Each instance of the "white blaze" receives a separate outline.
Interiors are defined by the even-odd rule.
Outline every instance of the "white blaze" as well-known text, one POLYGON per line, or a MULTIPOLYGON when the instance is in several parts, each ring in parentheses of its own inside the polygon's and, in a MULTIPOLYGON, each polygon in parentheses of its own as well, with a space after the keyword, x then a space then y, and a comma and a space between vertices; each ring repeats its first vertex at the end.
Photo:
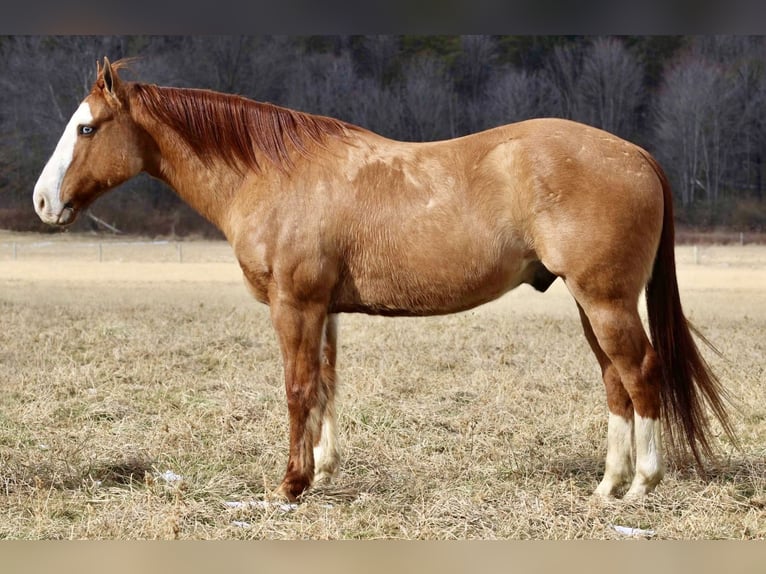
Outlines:
POLYGON ((57 222, 64 208, 60 198, 60 190, 63 179, 71 163, 77 138, 77 126, 92 123, 93 119, 89 104, 82 102, 69 121, 51 157, 45 166, 34 188, 33 200, 36 212, 45 221, 49 223, 57 222))

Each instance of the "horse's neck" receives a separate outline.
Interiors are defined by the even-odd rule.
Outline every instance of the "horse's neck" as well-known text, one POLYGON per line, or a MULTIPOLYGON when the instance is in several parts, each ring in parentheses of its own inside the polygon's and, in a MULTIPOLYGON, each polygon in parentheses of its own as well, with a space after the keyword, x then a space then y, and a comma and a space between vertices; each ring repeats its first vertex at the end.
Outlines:
POLYGON ((165 182, 187 203, 226 234, 226 223, 228 219, 228 210, 234 194, 241 184, 243 176, 219 158, 213 158, 210 165, 206 165, 190 148, 177 133, 147 114, 137 111, 133 118, 142 126, 158 147, 150 152, 153 157, 146 163, 146 171, 152 176, 165 182))

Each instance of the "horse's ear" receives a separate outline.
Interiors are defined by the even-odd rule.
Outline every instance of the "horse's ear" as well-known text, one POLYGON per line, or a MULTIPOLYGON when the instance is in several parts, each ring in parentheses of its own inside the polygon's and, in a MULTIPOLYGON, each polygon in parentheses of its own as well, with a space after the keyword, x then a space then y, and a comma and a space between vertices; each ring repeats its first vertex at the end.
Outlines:
POLYGON ((111 64, 106 56, 104 58, 103 75, 104 79, 105 89, 110 92, 114 92, 114 73, 112 69, 111 64))
POLYGON ((110 62, 107 57, 104 57, 104 62, 103 69, 99 71, 103 73, 103 89, 104 97, 109 101, 119 107, 122 105, 118 94, 118 88, 120 84, 120 79, 113 70, 110 62))

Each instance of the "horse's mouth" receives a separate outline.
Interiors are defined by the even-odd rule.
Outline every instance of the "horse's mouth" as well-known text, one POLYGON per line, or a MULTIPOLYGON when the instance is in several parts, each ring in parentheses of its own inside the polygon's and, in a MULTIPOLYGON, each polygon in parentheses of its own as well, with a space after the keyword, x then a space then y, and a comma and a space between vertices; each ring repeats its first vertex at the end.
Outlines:
POLYGON ((71 224, 75 220, 77 215, 77 211, 71 201, 65 204, 62 210, 54 223, 56 225, 65 226, 71 224))

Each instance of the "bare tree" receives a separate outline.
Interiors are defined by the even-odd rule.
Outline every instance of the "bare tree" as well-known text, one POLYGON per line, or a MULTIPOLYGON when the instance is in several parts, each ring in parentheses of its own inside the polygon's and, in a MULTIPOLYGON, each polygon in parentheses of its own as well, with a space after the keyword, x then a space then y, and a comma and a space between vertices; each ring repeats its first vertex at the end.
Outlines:
POLYGON ((345 51, 338 55, 326 53, 303 54, 300 58, 295 58, 287 71, 283 104, 289 107, 310 113, 332 116, 352 121, 348 97, 354 88, 355 78, 352 59, 349 52, 345 51))
POLYGON ((479 98, 468 106, 468 113, 470 130, 475 131, 530 118, 554 115, 557 108, 557 93, 547 77, 543 74, 520 70, 510 67, 503 67, 496 71, 489 81, 483 97, 479 98))
POLYGON ((393 66, 396 61, 396 57, 400 50, 400 41, 398 37, 393 35, 371 35, 364 37, 361 48, 359 57, 363 62, 363 68, 368 71, 375 82, 382 88, 393 72, 393 66))
POLYGON ((411 131, 403 135, 408 139, 424 141, 447 138, 455 136, 454 93, 452 84, 441 61, 430 55, 416 57, 406 65, 403 76, 403 98, 411 123, 411 131))
MULTIPOLYGON (((744 149, 740 152, 739 166, 745 178, 744 188, 752 193, 759 201, 764 199, 764 189, 766 185, 766 122, 766 72, 763 68, 762 62, 766 59, 763 55, 759 57, 757 55, 738 70, 739 79, 742 86, 742 96, 744 100, 744 108, 742 116, 744 149)), ((758 51, 763 54, 764 49, 758 51)))
POLYGON ((483 93, 486 84, 490 77, 493 64, 496 58, 497 43, 491 36, 483 35, 466 35, 461 37, 461 51, 455 63, 454 72, 457 89, 470 99, 475 99, 483 93))
POLYGON ((582 70, 576 81, 578 117, 585 122, 626 138, 633 139, 636 127, 636 111, 643 98, 642 78, 644 72, 636 57, 629 52, 621 41, 610 38, 597 38, 586 51, 582 63, 582 70))
POLYGON ((728 80, 722 67, 704 60, 690 58, 668 72, 656 103, 656 134, 658 141, 658 154, 674 174, 683 205, 689 205, 701 196, 714 201, 719 199, 723 175, 727 172, 732 154, 731 143, 740 123, 735 102, 737 90, 728 80))
POLYGON ((623 137, 633 138, 636 128, 636 111, 643 99, 642 81, 644 70, 637 58, 627 50, 622 41, 611 38, 596 38, 588 45, 577 44, 556 47, 544 70, 544 75, 552 87, 555 95, 551 103, 558 108, 555 114, 599 127, 623 137))
POLYGON ((401 140, 407 132, 406 123, 405 107, 398 84, 387 87, 382 87, 373 79, 357 79, 349 95, 350 111, 349 121, 385 136, 401 140))
POLYGON ((152 39, 156 44, 150 47, 151 58, 144 58, 139 63, 142 74, 160 83, 182 87, 206 88, 229 93, 237 93, 259 100, 271 101, 280 99, 284 92, 285 75, 290 66, 295 50, 288 37, 278 36, 179 36, 152 39))
POLYGON ((724 116, 722 129, 723 139, 721 146, 727 156, 727 169, 722 175, 722 185, 737 191, 740 196, 753 195, 758 198, 763 198, 764 176, 764 159, 766 155, 766 70, 763 63, 766 58, 766 43, 762 36, 729 36, 696 37, 691 47, 693 57, 707 61, 723 70, 726 95, 726 109, 721 111, 724 116))
POLYGON ((563 46, 559 45, 555 47, 542 72, 547 83, 553 87, 554 98, 552 102, 552 115, 578 120, 580 119, 580 102, 578 96, 579 89, 578 81, 582 68, 582 50, 580 46, 567 45, 563 46))

